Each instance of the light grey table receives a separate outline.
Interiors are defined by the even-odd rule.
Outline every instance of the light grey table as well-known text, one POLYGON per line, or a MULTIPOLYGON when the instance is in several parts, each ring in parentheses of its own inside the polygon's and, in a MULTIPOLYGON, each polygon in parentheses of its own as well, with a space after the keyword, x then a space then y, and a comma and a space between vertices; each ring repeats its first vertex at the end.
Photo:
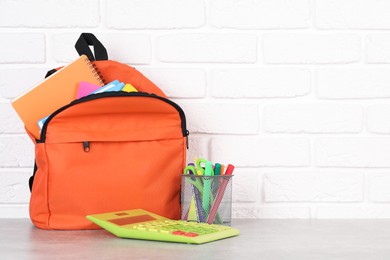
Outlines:
POLYGON ((48 231, 35 228, 28 219, 0 219, 0 259, 126 259, 197 259, 201 260, 216 259, 293 259, 390 259, 390 220, 235 220, 232 225, 242 231, 239 236, 201 245, 193 245, 124 239, 120 239, 103 230, 87 231, 48 231))

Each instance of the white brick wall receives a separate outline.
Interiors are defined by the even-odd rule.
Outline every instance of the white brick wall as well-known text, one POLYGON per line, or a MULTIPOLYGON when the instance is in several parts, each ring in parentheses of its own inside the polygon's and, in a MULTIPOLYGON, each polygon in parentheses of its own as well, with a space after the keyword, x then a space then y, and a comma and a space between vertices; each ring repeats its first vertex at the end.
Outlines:
POLYGON ((106 24, 108 28, 119 29, 162 29, 197 28, 205 25, 206 16, 205 11, 205 5, 204 1, 194 0, 173 0, 169 1, 151 0, 144 0, 140 1, 136 0, 115 0, 113 1, 106 1, 105 10, 102 11, 106 13, 107 20, 106 24))
POLYGON ((285 29, 308 28, 310 23, 309 0, 294 0, 290 1, 282 0, 275 0, 271 1, 267 0, 252 1, 238 0, 210 0, 210 21, 211 25, 221 28, 250 29, 285 29))
POLYGON ((347 68, 345 69, 321 69, 317 70, 316 77, 314 84, 319 98, 324 99, 356 99, 379 98, 383 98, 390 97, 390 76, 386 68, 378 68, 364 67, 366 68, 352 69, 347 68))
POLYGON ((184 34, 181 33, 177 34, 170 34, 161 36, 156 40, 157 50, 156 50, 158 59, 163 62, 177 62, 192 63, 202 62, 219 63, 252 63, 256 62, 257 56, 257 37, 253 35, 238 33, 231 34, 219 33, 188 33, 184 34))
POLYGON ((0 25, 3 27, 20 27, 51 28, 80 27, 95 27, 99 25, 99 1, 93 0, 80 0, 76 1, 70 0, 64 0, 60 2, 53 0, 17 1, 8 0, 2 0, 0 3, 0 25))
POLYGON ((42 33, 0 33, 0 64, 23 63, 27 64, 32 63, 41 63, 45 62, 45 35, 42 33))
POLYGON ((283 104, 267 105, 264 109, 264 120, 265 130, 268 132, 277 133, 281 133, 285 132, 290 133, 357 133, 362 130, 363 112, 362 107, 358 105, 340 104, 336 103, 330 104, 283 104))
POLYGON ((326 173, 315 171, 317 172, 296 172, 274 173, 265 175, 264 182, 264 198, 265 202, 360 202, 363 198, 363 175, 355 172, 348 173, 336 172, 324 172, 326 173))
POLYGON ((292 33, 270 33, 264 35, 263 42, 263 50, 264 62, 267 64, 342 64, 358 62, 361 58, 361 40, 358 35, 349 33, 292 33))
POLYGON ((33 167, 33 145, 24 132, 23 125, 9 104, 10 100, 41 80, 48 69, 68 63, 78 57, 73 45, 81 32, 92 32, 105 44, 111 58, 134 66, 162 88, 165 93, 185 109, 191 134, 188 160, 198 156, 236 166, 233 189, 233 216, 237 218, 390 218, 390 32, 390 1, 350 0, 108 0, 20 1, 0 0, 0 163, 0 217, 28 217, 29 192, 27 183, 33 167))
POLYGON ((390 17, 387 15, 390 8, 390 2, 381 0, 377 1, 367 0, 358 0, 360 1, 352 0, 315 0, 315 13, 316 17, 315 24, 319 29, 390 29, 390 17))
POLYGON ((218 98, 227 98, 231 99, 246 98, 284 98, 302 96, 308 95, 310 92, 310 73, 307 69, 293 68, 244 68, 235 68, 233 69, 214 69, 210 71, 210 87, 212 96, 218 98))

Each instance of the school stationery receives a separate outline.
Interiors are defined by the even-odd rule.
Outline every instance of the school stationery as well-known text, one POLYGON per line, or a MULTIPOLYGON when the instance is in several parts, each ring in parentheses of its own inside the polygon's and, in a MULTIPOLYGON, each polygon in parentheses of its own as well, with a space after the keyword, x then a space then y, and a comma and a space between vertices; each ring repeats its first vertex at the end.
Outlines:
POLYGON ((91 34, 82 34, 76 44, 79 53, 87 55, 105 82, 119 81, 129 83, 141 92, 127 92, 123 91, 98 93, 78 99, 52 112, 43 125, 40 135, 36 138, 27 130, 35 146, 36 165, 29 184, 32 191, 30 202, 30 217, 35 226, 45 229, 96 229, 101 228, 87 220, 84 216, 101 212, 109 212, 135 208, 144 208, 169 219, 180 219, 180 179, 185 163, 188 131, 184 112, 179 105, 168 99, 160 89, 138 71, 128 65, 109 60, 104 46, 91 34), (95 48, 94 55, 90 52, 90 43, 95 48))
POLYGON ((79 86, 78 87, 76 98, 77 99, 81 98, 90 94, 100 88, 102 86, 95 85, 88 82, 80 82, 79 86))
MULTIPOLYGON (((121 84, 115 85, 115 88, 110 89, 106 89, 103 91, 98 91, 98 89, 105 87, 104 85, 103 87, 94 85, 87 82, 80 82, 77 94, 76 99, 89 95, 93 93, 97 93, 111 91, 120 91, 118 90, 129 92, 137 92, 137 88, 136 90, 135 87, 128 83, 123 85, 121 84), (121 86, 123 86, 124 87, 120 89, 121 86)), ((115 82, 118 83, 120 82, 116 80, 115 82)))
MULTIPOLYGON (((210 191, 210 198, 209 205, 214 205, 215 197, 217 196, 217 192, 223 179, 227 178, 231 178, 231 176, 210 176, 196 175, 192 176, 187 174, 188 175, 182 175, 182 219, 184 220, 200 222, 207 222, 208 215, 209 213, 204 211, 202 203, 203 201, 203 195, 204 187, 203 185, 200 191, 194 184, 194 180, 193 179, 197 180, 203 184, 206 178, 212 183, 212 188, 210 191), (196 192, 199 192, 200 196, 201 206, 196 208, 196 192), (200 213, 205 217, 199 218, 200 213)), ((213 224, 221 224, 223 223, 229 225, 231 217, 230 213, 231 207, 231 187, 230 183, 227 187, 228 192, 225 192, 225 196, 223 196, 223 202, 219 208, 213 224)))
POLYGON ((221 169, 221 164, 217 163, 215 165, 214 171, 214 175, 220 175, 221 169))
MULTIPOLYGON (((215 163, 214 172, 214 176, 220 176, 221 170, 221 164, 219 163, 215 163)), ((217 184, 213 182, 212 189, 213 191, 211 192, 215 193, 216 189, 218 189, 218 185, 215 185, 217 184)))
POLYGON ((209 214, 209 210, 211 195, 211 180, 206 176, 211 176, 213 175, 212 168, 212 164, 210 161, 206 161, 205 164, 205 174, 204 174, 206 178, 204 180, 204 187, 202 205, 204 211, 207 216, 209 214))
POLYGON ((125 84, 124 83, 117 81, 119 80, 115 80, 98 89, 92 92, 91 94, 96 94, 105 92, 116 91, 121 91, 125 84))
POLYGON ((47 116, 38 121, 38 125, 41 130, 43 126, 43 125, 48 118, 50 116, 47 116))
POLYGON ((128 83, 122 88, 122 91, 129 92, 137 92, 138 90, 132 85, 128 83))
MULTIPOLYGON (((231 174, 225 175, 221 172, 222 165, 218 163, 215 164, 214 169, 211 162, 203 158, 195 158, 195 164, 191 163, 184 169, 182 180, 182 205, 183 203, 182 219, 185 220, 201 222, 207 222, 208 219, 211 212, 212 205, 214 205, 213 211, 216 211, 214 216, 212 217, 214 225, 215 223, 221 224, 223 223, 229 225, 231 216, 231 184, 229 181, 232 176, 231 174), (222 185, 226 186, 222 188, 223 192, 220 193, 219 202, 216 203, 217 195, 222 185), (223 196, 224 194, 227 187, 229 187, 229 196, 223 196), (221 210, 220 204, 224 197, 225 199, 225 203, 221 210), (218 171, 218 175, 214 175, 212 174, 218 171), (221 211, 222 215, 218 212, 221 211)), ((230 169, 234 166, 229 166, 229 172, 233 172, 230 169)))
MULTIPOLYGON (((230 179, 223 179, 218 191, 217 195, 213 204, 210 211, 210 214, 208 215, 207 222, 208 223, 210 224, 214 222, 214 219, 216 215, 226 189, 228 183, 230 179)), ((224 175, 227 176, 231 176, 233 172, 234 168, 234 166, 230 164, 229 164, 224 175)))
POLYGON ((13 100, 11 101, 12 105, 18 114, 27 129, 34 137, 36 139, 40 139, 40 131, 37 122, 61 107, 69 103, 75 99, 77 88, 80 81, 86 81, 96 85, 103 86, 104 84, 98 73, 92 64, 84 54, 82 56, 70 64, 59 70, 29 90, 13 100))
MULTIPOLYGON (((102 87, 99 86, 95 91, 90 92, 86 94, 86 88, 82 89, 83 92, 82 95, 87 96, 93 94, 101 93, 105 92, 114 91, 120 91, 124 85, 124 83, 122 83, 117 80, 114 81, 107 84, 102 87)), ((88 85, 85 84, 85 82, 81 82, 80 86, 79 84, 78 94, 79 96, 80 91, 80 87, 85 87, 85 86, 90 89, 93 88, 94 88, 95 85, 87 83, 88 85)), ((38 125, 41 130, 45 122, 49 117, 50 116, 47 116, 38 121, 38 125)))
POLYGON ((204 175, 205 171, 205 164, 207 160, 206 160, 203 158, 195 158, 195 165, 197 170, 197 174, 200 175, 204 175))
MULTIPOLYGON (((187 211, 185 216, 184 219, 189 220, 188 216, 191 210, 195 211, 197 219, 195 219, 201 221, 199 222, 204 222, 205 220, 202 203, 202 198, 203 184, 199 178, 192 178, 188 181, 192 184, 192 191, 194 194, 194 204, 191 200, 191 204, 190 207, 187 211)), ((193 164, 189 164, 184 170, 184 174, 188 174, 193 175, 196 173, 196 169, 194 165, 193 164)))
POLYGON ((149 240, 195 244, 201 244, 218 240, 239 235, 240 231, 237 229, 225 226, 213 224, 211 225, 204 223, 189 222, 177 220, 171 220, 141 209, 137 209, 135 210, 131 210, 92 215, 88 215, 86 218, 110 232, 116 236, 122 238, 149 240))

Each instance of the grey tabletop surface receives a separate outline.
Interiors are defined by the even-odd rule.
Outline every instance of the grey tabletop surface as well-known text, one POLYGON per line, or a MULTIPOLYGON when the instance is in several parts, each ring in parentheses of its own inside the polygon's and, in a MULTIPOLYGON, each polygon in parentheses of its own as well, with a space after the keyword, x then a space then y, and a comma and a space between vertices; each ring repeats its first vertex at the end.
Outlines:
POLYGON ((198 245, 123 239, 118 238, 103 230, 71 231, 49 231, 35 228, 28 219, 0 219, 0 259, 197 259, 201 260, 212 259, 334 259, 390 259, 390 220, 234 220, 232 226, 242 231, 239 236, 209 243, 198 245))

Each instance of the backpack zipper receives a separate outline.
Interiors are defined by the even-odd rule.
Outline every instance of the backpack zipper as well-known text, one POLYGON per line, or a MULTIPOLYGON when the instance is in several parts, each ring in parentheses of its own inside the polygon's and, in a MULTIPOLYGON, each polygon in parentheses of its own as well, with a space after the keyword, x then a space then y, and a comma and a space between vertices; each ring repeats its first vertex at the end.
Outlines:
POLYGON ((89 152, 90 150, 90 142, 88 141, 84 141, 83 144, 83 148, 85 152, 89 152))
MULTIPOLYGON (((102 98, 111 97, 127 97, 131 96, 140 97, 146 97, 155 98, 165 102, 169 104, 175 108, 178 112, 180 116, 181 120, 181 126, 183 137, 186 137, 186 146, 188 150, 189 146, 188 138, 189 132, 186 127, 186 118, 184 112, 180 106, 174 102, 166 98, 157 95, 144 92, 131 92, 117 91, 115 92, 107 92, 89 95, 83 98, 77 99, 53 112, 47 119, 42 127, 41 132, 40 140, 37 140, 38 143, 44 143, 46 139, 46 135, 47 127, 52 118, 53 118, 58 114, 68 108, 75 105, 89 101, 102 98)), ((84 140, 83 145, 84 151, 88 152, 90 148, 89 147, 89 142, 84 140)))

